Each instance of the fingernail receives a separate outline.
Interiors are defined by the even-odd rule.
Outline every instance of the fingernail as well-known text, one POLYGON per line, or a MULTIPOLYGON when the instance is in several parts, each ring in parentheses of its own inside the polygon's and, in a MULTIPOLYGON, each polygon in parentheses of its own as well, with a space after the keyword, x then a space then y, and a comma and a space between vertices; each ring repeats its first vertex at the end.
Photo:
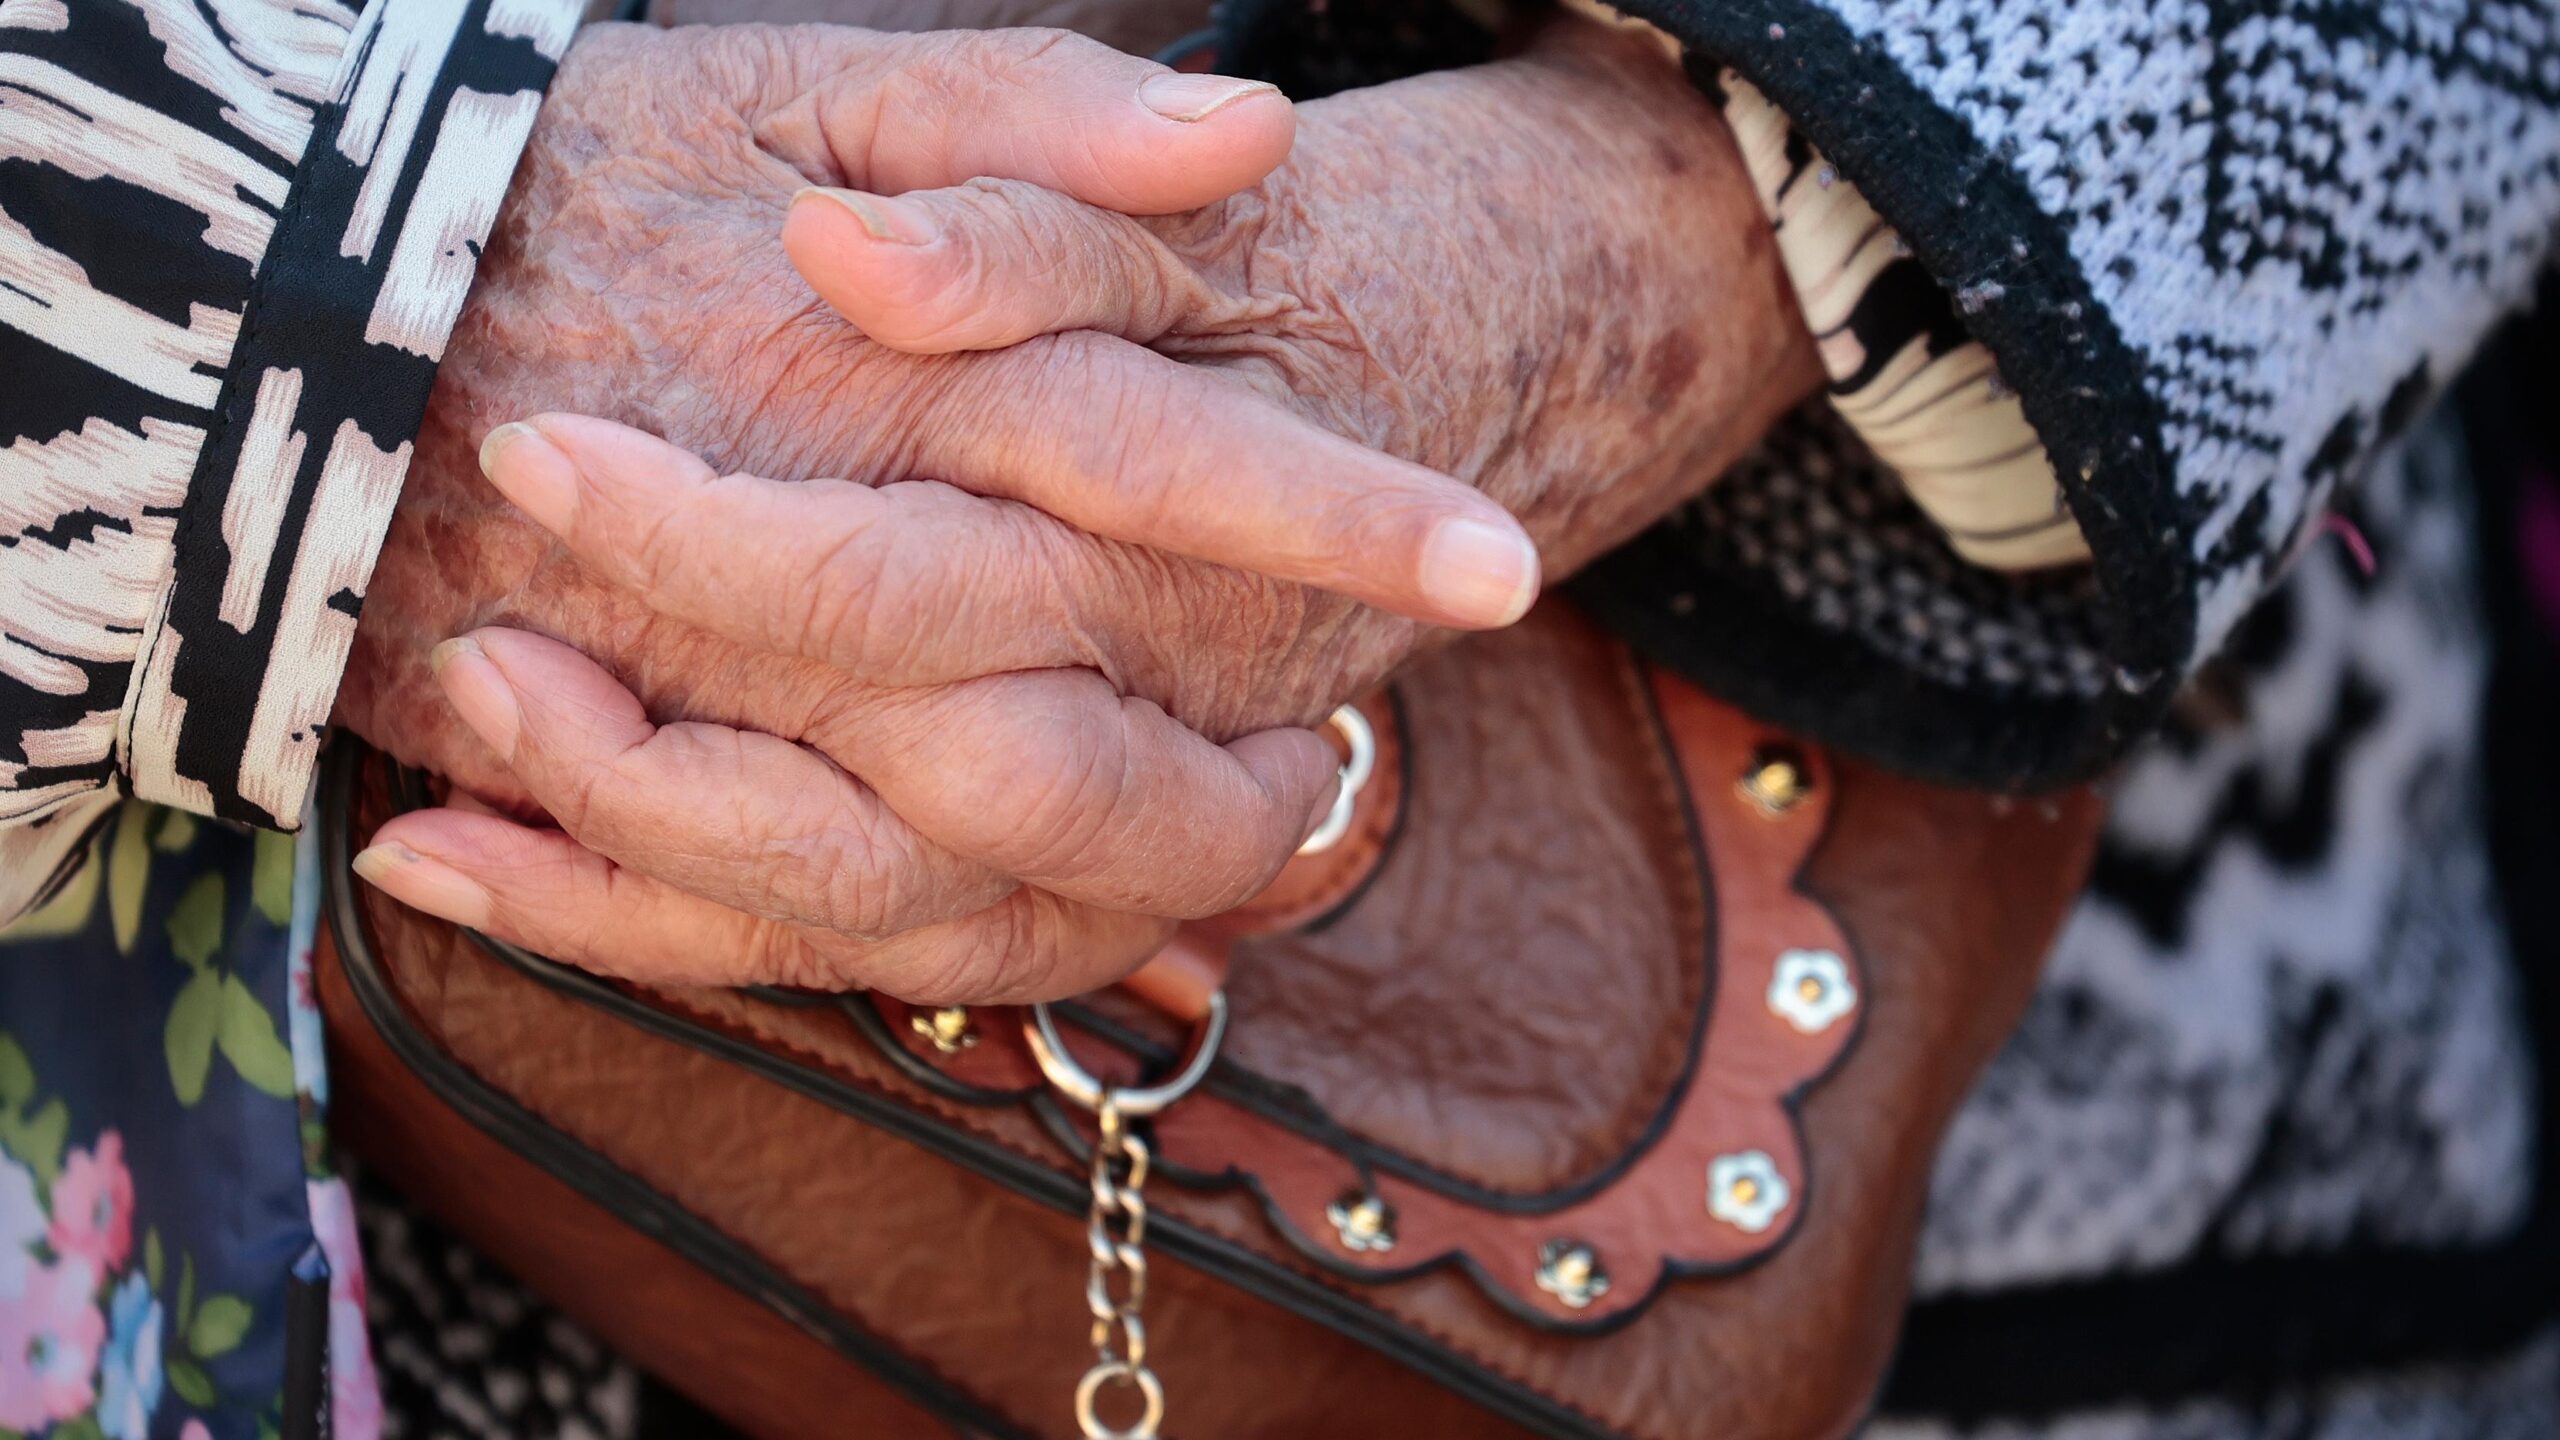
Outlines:
POLYGON ((538 429, 526 422, 509 422, 491 431, 482 444, 479 459, 484 474, 499 491, 534 521, 556 534, 565 534, 574 514, 578 478, 573 461, 538 429))
POLYGON ((853 214, 871 238, 896 244, 921 245, 930 243, 938 236, 938 229, 925 206, 859 191, 822 187, 810 187, 799 192, 799 196, 816 195, 832 200, 853 214))
POLYGON ((455 923, 475 927, 485 925, 492 905, 487 890, 455 869, 396 841, 371 846, 354 856, 350 865, 357 875, 406 905, 455 923))
POLYGON ((1276 87, 1267 83, 1222 76, 1168 72, 1152 76, 1140 87, 1139 98, 1148 109, 1165 118, 1184 123, 1195 123, 1239 100, 1260 93, 1277 93, 1276 87))
POLYGON ((1420 583, 1423 592, 1458 621, 1486 627, 1506 626, 1522 618, 1537 595, 1540 563, 1534 548, 1520 531, 1475 519, 1461 518, 1443 522, 1424 545, 1420 583))
POLYGON ((512 762, 520 725, 520 712, 510 684, 474 638, 465 635, 442 642, 429 653, 429 664, 455 711, 502 759, 512 762))

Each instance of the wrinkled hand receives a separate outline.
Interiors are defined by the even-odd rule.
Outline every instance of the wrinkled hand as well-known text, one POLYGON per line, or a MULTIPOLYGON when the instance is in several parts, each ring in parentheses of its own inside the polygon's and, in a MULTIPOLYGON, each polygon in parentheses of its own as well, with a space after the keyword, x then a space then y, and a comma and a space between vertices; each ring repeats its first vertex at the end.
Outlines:
MULTIPOLYGON (((1553 569, 1573 569, 1696 491, 1817 383, 1816 361, 1729 138, 1675 68, 1637 42, 1571 21, 1522 59, 1305 105, 1291 162, 1248 192, 1181 217, 1132 219, 1031 184, 995 179, 908 193, 810 192, 793 206, 784 241, 814 288, 876 343, 918 355, 1085 346, 1095 330, 1138 343, 1345 436, 1470 481, 1523 518, 1553 569)), ((1244 569, 1016 536, 964 553, 937 516, 894 520, 871 493, 712 478, 687 458, 624 436, 612 455, 582 455, 585 504, 562 508, 552 529, 582 557, 670 614, 752 645, 802 653, 883 685, 916 685, 1024 667, 1087 666, 1215 737, 1310 721, 1380 679, 1437 631, 1426 623, 1299 583, 1270 563, 1244 569)), ((1199 441, 1216 417, 1184 394, 1112 418, 1134 444, 1233 470, 1255 457, 1199 441)), ((1347 495, 1312 476, 1256 529, 1304 523, 1345 556, 1378 544, 1347 495)), ((1253 488, 1241 480, 1188 516, 1148 496, 1156 540, 1201 553, 1186 528, 1236 521, 1253 488)), ((1087 527, 1110 516, 1090 497, 1062 493, 1039 502, 1087 527)))
MULTIPOLYGON (((1119 336, 1234 381, 1336 432, 1474 484, 1523 519, 1552 574, 1570 573, 1703 488, 1820 382, 1819 363, 1738 152, 1718 115, 1651 42, 1583 20, 1560 19, 1519 58, 1302 104, 1291 159, 1256 187, 1187 215, 1131 219, 1034 186, 993 178, 938 190, 801 196, 784 231, 787 248, 813 288, 874 341, 917 354, 982 350, 1083 328, 1119 336)), ((1214 735, 1311 720, 1378 681, 1437 631, 1414 620, 1267 575, 1192 566, 1174 574, 1127 572, 1019 596, 1040 626, 1085 648, 1056 662, 1091 664, 1214 735)), ((980 664, 965 630, 914 661, 980 664)), ((778 537, 741 515, 725 543, 770 544, 778 537)), ((857 653, 876 675, 899 668, 857 653)))
MULTIPOLYGON (((1276 869, 1330 795, 1331 752, 1304 730, 1222 732, 1220 747, 1088 670, 972 671, 965 682, 889 689, 830 665, 654 612, 615 572, 570 561, 471 474, 471 452, 496 423, 548 408, 618 415, 740 467, 887 481, 925 473, 960 483, 844 487, 898 519, 832 557, 954 596, 1004 543, 1074 549, 1081 565, 1249 566, 1454 623, 1499 623, 1534 590, 1534 557, 1498 507, 1437 475, 1364 449, 1229 383, 1105 335, 1074 336, 986 355, 912 358, 860 338, 813 303, 773 240, 792 192, 807 182, 907 189, 993 173, 1131 211, 1195 206, 1256 179, 1287 149, 1290 111, 1273 91, 1186 77, 1055 35, 887 38, 836 30, 695 29, 665 34, 609 28, 584 35, 562 68, 454 341, 368 604, 339 717, 378 743, 512 809, 546 808, 563 830, 537 830, 464 808, 404 818, 377 835, 363 871, 401 899, 567 957, 649 978, 880 986, 921 998, 1065 993, 1127 969, 1162 940, 1168 915, 1206 913, 1245 898, 1276 869), (1507 535, 1493 584, 1445 539, 1507 535), (509 624, 435 650, 450 713, 425 675, 431 645, 495 620, 509 624)), ((773 604, 785 556, 768 548, 715 557, 756 580, 733 604, 788 638, 829 617, 823 570, 773 604)), ((946 615, 916 614, 892 637, 925 649, 946 615)), ((524 463, 549 442, 515 429, 492 452, 524 463)))

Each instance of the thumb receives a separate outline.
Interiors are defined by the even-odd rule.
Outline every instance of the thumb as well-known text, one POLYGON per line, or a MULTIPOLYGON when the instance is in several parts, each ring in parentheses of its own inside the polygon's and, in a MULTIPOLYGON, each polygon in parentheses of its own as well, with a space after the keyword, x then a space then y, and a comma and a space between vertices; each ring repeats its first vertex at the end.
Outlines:
POLYGON ((862 36, 854 64, 842 65, 757 126, 759 142, 812 175, 841 177, 845 185, 880 193, 949 186, 980 177, 1022 180, 1125 214, 1172 213, 1197 208, 1252 185, 1283 161, 1294 137, 1294 108, 1274 86, 1232 77, 1180 73, 1062 30, 1015 30, 862 36))

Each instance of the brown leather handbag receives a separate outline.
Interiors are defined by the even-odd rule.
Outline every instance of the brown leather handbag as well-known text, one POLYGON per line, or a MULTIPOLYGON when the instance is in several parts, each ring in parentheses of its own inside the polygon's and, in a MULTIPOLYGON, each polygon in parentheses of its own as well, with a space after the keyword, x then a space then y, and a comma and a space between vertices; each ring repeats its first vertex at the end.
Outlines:
MULTIPOLYGON (((756 1436, 1155 1434, 1190 1436, 1832 1436, 1860 1421, 1895 1341, 1932 1150, 1969 1083, 2016 1020, 2089 860, 2099 808, 2090 794, 2017 804, 1900 779, 1773 731, 1660 672, 1552 603, 1518 627, 1430 655, 1340 723, 1369 771, 1331 839, 1246 910, 1193 934, 1122 991, 1047 1010, 919 1011, 882 996, 630 988, 424 919, 341 879, 329 906, 338 959, 321 963, 343 1140, 427 1207, 644 1365, 756 1436)), ((427 796, 426 782, 350 745, 334 756, 323 812, 340 877, 353 839, 427 796)))

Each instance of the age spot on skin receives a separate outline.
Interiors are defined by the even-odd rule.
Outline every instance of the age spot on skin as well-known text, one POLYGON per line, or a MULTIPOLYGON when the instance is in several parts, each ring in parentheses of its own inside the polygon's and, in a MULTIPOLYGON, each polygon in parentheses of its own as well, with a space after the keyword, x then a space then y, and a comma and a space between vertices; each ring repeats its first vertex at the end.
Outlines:
POLYGON ((1669 408, 1694 384, 1703 359, 1703 352, 1697 339, 1686 330, 1673 330, 1650 346, 1644 365, 1643 382, 1650 402, 1657 409, 1669 408))

